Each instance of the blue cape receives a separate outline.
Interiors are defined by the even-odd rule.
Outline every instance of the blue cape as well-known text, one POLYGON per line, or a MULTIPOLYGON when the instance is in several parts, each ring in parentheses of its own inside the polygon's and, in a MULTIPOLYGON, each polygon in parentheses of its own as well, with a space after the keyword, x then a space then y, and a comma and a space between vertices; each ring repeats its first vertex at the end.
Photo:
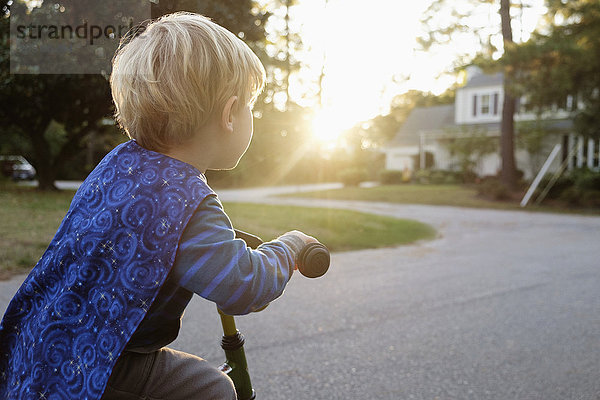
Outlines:
POLYGON ((200 202, 212 192, 199 171, 190 165, 156 152, 146 150, 132 140, 112 150, 88 177, 75 195, 68 211, 50 245, 11 301, 0 325, 0 399, 97 399, 101 397, 115 363, 152 303, 172 267, 182 232, 200 202))

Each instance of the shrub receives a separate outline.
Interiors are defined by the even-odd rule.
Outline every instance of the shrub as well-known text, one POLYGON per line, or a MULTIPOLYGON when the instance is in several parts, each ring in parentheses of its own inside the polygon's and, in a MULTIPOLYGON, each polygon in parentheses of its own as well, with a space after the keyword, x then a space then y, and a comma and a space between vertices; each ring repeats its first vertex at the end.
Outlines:
POLYGON ((447 174, 445 171, 441 170, 432 170, 431 173, 430 178, 430 182, 433 184, 440 184, 444 183, 447 174))
POLYGON ((448 173, 443 179, 443 184, 454 184, 461 183, 461 181, 458 177, 458 175, 452 173, 448 173))
POLYGON ((468 170, 463 172, 458 173, 457 178, 456 176, 457 182, 458 184, 458 182, 467 183, 474 183, 476 182, 478 177, 476 173, 472 171, 468 170))
POLYGON ((414 176, 416 182, 422 184, 429 184, 430 180, 431 170, 425 169, 421 169, 416 172, 414 176))
POLYGON ((510 191, 499 179, 495 178, 488 178, 478 185, 477 188, 478 193, 483 196, 495 200, 506 200, 510 198, 510 191))
POLYGON ((588 190, 584 192, 583 192, 581 200, 584 206, 598 208, 600 208, 600 190, 588 190))
POLYGON ((588 169, 581 169, 577 170, 574 170, 571 174, 575 186, 582 191, 595 191, 600 190, 600 172, 592 171, 588 169))
POLYGON ((558 198, 560 200, 571 206, 579 206, 596 208, 600 207, 600 191, 596 185, 598 184, 598 173, 586 173, 585 176, 578 174, 575 184, 563 190, 558 198))
POLYGON ((399 184, 404 182, 403 177, 403 171, 395 170, 385 170, 380 172, 379 177, 379 181, 383 184, 399 184))
POLYGON ((577 206, 581 204, 581 199, 582 195, 581 193, 576 187, 572 186, 562 191, 558 199, 572 206, 577 206))
MULTIPOLYGON (((563 203, 570 206, 600 207, 600 172, 592 171, 586 168, 572 170, 567 174, 559 177, 546 195, 545 199, 554 200, 558 200, 563 203)), ((538 196, 546 187, 552 177, 549 173, 541 181, 536 192, 535 196, 538 196)))
MULTIPOLYGON (((556 181, 549 191, 546 196, 547 199, 559 199, 564 191, 574 186, 574 180, 569 176, 560 176, 556 181)), ((538 196, 546 187, 551 179, 551 175, 547 174, 540 182, 536 191, 536 196, 538 196)))
POLYGON ((340 173, 339 178, 345 186, 358 186, 359 184, 367 179, 367 174, 364 169, 356 168, 353 168, 344 170, 340 173))
POLYGON ((436 170, 429 169, 425 170, 420 170, 415 174, 415 178, 418 183, 425 184, 454 184, 462 182, 462 173, 460 172, 445 170, 436 170))

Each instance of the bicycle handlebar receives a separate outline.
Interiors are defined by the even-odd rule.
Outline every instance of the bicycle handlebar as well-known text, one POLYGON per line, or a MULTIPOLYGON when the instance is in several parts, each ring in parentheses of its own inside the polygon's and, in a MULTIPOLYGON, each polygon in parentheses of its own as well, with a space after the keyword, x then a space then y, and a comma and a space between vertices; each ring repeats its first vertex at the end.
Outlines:
POLYGON ((263 240, 259 237, 246 232, 235 229, 235 237, 244 240, 245 243, 246 241, 247 246, 252 247, 250 248, 255 249, 263 243, 263 240))
MULTIPOLYGON (((330 262, 330 254, 327 248, 322 243, 310 243, 303 248, 298 256, 298 269, 301 274, 309 278, 316 278, 325 274, 329 268, 330 262)), ((256 236, 243 231, 235 230, 236 237, 244 240, 249 247, 256 248, 263 243, 262 239, 256 236)))
POLYGON ((298 268, 302 275, 309 278, 316 278, 325 274, 329 268, 330 262, 330 254, 327 248, 322 243, 310 243, 302 249, 298 257, 298 268))

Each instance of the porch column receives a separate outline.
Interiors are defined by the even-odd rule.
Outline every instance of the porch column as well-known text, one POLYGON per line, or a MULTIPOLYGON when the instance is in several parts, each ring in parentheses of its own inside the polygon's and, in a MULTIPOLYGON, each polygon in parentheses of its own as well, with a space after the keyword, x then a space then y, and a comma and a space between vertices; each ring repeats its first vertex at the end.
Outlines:
POLYGON ((600 171, 600 140, 598 140, 598 165, 596 165, 596 169, 597 167, 600 171))
POLYGON ((574 141, 575 143, 574 135, 569 133, 568 138, 568 142, 567 151, 566 153, 568 157, 568 170, 572 170, 574 166, 573 158, 571 152, 575 146, 574 141))
POLYGON ((584 163, 583 161, 584 151, 584 140, 582 136, 577 137, 577 147, 578 145, 577 154, 577 167, 579 168, 583 167, 584 163))
POLYGON ((595 167, 594 162, 594 149, 595 141, 592 139, 588 139, 588 143, 587 162, 587 166, 590 170, 594 168, 595 167))

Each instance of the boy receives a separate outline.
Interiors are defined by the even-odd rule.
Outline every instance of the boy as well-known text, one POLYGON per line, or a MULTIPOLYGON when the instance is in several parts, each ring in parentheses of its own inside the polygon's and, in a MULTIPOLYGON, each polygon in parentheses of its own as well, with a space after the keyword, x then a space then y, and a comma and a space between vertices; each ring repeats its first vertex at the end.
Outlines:
POLYGON ((0 326, 0 398, 17 399, 236 399, 230 379, 198 357, 164 348, 177 337, 181 317, 194 292, 214 302, 227 314, 244 314, 256 310, 280 296, 295 267, 295 260, 303 245, 317 240, 295 230, 252 250, 234 236, 233 228, 214 192, 202 176, 207 169, 227 169, 235 167, 248 146, 252 135, 251 106, 264 85, 264 70, 256 55, 236 36, 198 14, 178 13, 163 17, 148 26, 144 33, 121 46, 114 58, 111 85, 118 122, 133 140, 119 146, 106 156, 79 189, 53 241, 12 300, 0 326))

